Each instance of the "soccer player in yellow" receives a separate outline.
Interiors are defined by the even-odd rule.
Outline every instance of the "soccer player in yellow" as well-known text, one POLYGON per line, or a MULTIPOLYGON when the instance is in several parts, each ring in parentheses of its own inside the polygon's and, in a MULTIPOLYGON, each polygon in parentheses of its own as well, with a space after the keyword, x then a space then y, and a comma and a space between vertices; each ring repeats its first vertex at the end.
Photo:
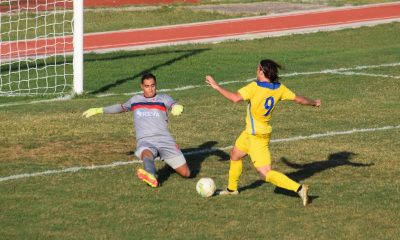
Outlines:
POLYGON ((232 92, 222 87, 209 74, 205 78, 207 83, 225 97, 233 102, 248 101, 246 121, 246 128, 237 139, 233 148, 230 154, 230 159, 229 180, 227 189, 220 192, 220 195, 238 195, 238 182, 242 172, 242 160, 245 156, 249 155, 253 164, 259 173, 262 179, 279 187, 296 192, 297 192, 302 200, 304 206, 308 205, 308 191, 309 187, 305 184, 301 185, 280 172, 273 170, 271 166, 271 158, 269 148, 270 137, 272 129, 269 123, 277 103, 282 100, 291 100, 299 104, 320 107, 322 102, 318 99, 314 100, 294 94, 291 90, 279 82, 278 70, 282 67, 272 60, 267 59, 260 61, 256 71, 256 75, 257 79, 240 89, 236 92, 232 92))

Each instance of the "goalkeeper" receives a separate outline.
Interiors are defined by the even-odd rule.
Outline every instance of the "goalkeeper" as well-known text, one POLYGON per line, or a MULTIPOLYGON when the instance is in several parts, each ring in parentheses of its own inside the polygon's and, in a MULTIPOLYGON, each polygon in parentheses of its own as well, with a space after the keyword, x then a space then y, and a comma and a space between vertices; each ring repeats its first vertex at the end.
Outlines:
POLYGON ((87 118, 97 114, 113 114, 131 111, 133 112, 133 117, 136 134, 136 148, 135 155, 143 161, 143 168, 137 169, 137 177, 152 187, 157 187, 158 185, 155 162, 155 159, 158 155, 162 159, 179 174, 183 177, 190 177, 190 170, 182 153, 168 129, 168 116, 167 111, 170 110, 173 116, 179 116, 183 111, 183 106, 176 103, 168 94, 156 94, 156 78, 153 74, 149 73, 143 75, 141 79, 141 87, 143 94, 134 95, 128 101, 123 104, 118 104, 100 108, 91 108, 84 112, 83 116, 87 118))

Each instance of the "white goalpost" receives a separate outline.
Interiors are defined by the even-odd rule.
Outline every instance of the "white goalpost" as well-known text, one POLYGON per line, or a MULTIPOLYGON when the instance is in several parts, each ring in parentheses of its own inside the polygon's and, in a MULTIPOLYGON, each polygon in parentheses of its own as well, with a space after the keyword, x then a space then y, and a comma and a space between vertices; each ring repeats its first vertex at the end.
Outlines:
POLYGON ((73 87, 74 93, 79 94, 83 93, 83 0, 74 0, 74 32, 73 39, 74 51, 73 62, 74 74, 73 87))
POLYGON ((50 95, 71 94, 81 94, 83 90, 83 0, 0 0, 0 96, 50 95))

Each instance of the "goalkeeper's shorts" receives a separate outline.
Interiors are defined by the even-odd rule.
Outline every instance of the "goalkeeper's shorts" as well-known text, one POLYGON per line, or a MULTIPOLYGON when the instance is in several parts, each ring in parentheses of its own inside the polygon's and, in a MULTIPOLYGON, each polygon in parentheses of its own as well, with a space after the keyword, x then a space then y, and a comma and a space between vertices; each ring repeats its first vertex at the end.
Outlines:
POLYGON ((154 157, 160 156, 161 159, 171 167, 175 169, 187 163, 179 147, 176 143, 172 137, 162 136, 155 136, 153 137, 147 137, 139 139, 137 143, 135 154, 140 160, 143 150, 147 150, 151 151, 154 157))

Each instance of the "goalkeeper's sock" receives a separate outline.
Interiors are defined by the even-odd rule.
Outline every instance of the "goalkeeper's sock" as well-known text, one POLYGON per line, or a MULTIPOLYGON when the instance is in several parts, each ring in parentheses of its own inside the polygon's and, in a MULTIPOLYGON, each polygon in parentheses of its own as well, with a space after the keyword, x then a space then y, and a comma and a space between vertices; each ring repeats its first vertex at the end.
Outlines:
POLYGON ((144 169, 145 171, 151 174, 156 177, 156 169, 155 162, 154 158, 150 157, 146 157, 143 159, 144 169))
POLYGON ((236 191, 238 188, 238 182, 242 172, 242 161, 241 159, 239 160, 232 160, 230 161, 229 180, 228 185, 228 189, 232 191, 236 191))
POLYGON ((266 178, 265 179, 266 182, 269 182, 276 186, 289 190, 296 192, 300 188, 300 184, 299 184, 288 177, 282 173, 272 170, 270 170, 267 174, 266 178))

